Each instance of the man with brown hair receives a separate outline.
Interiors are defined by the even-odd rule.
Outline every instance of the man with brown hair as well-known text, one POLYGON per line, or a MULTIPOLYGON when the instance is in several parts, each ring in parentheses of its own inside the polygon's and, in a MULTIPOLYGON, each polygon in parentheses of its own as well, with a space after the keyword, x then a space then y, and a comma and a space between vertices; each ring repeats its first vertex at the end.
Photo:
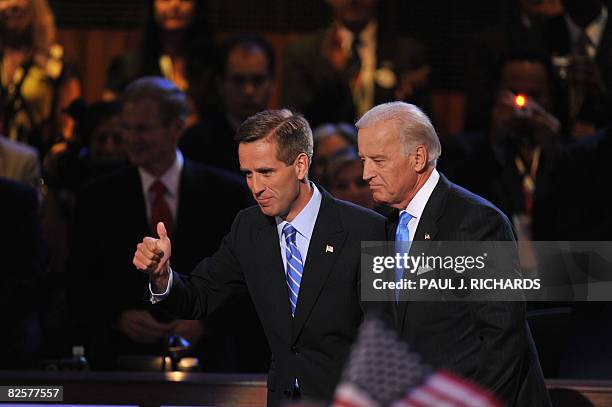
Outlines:
MULTIPOLYGON (((133 272, 130 263, 133 253, 132 248, 146 235, 154 233, 158 221, 164 221, 174 242, 173 266, 178 272, 187 273, 198 264, 201 256, 212 254, 229 228, 235 215, 249 204, 248 194, 239 178, 225 172, 200 165, 183 158, 176 145, 185 125, 188 107, 186 95, 170 82, 160 77, 145 77, 132 82, 125 92, 121 116, 126 147, 131 165, 93 181, 82 190, 77 199, 74 247, 70 278, 74 312, 79 322, 90 328, 87 351, 93 369, 111 369, 122 367, 117 358, 123 355, 159 355, 163 353, 170 335, 180 335, 196 348, 198 356, 205 355, 204 370, 217 371, 230 367, 235 371, 252 371, 242 360, 238 367, 230 364, 227 347, 233 347, 227 337, 219 338, 215 324, 208 323, 206 328, 198 321, 173 319, 147 306, 140 296, 147 277, 133 272), (222 191, 226 201, 210 199, 209 191, 222 191), (119 281, 111 296, 104 293, 119 281), (202 213, 214 213, 212 220, 202 213), (100 302, 91 299, 103 297, 107 300, 100 302)), ((250 331, 251 341, 263 334, 254 327, 250 331)), ((244 295, 240 300, 248 304, 249 298, 244 295)), ((222 315, 231 315, 231 310, 223 310, 222 315)))
POLYGON ((210 314, 232 294, 249 291, 265 331, 273 355, 268 380, 268 404, 273 405, 302 396, 319 399, 330 399, 363 315, 363 306, 359 298, 360 241, 383 241, 386 237, 386 226, 384 218, 373 212, 336 199, 307 179, 313 147, 311 128, 304 118, 287 110, 272 110, 258 113, 245 121, 238 130, 240 166, 258 206, 241 211, 235 219, 230 232, 214 255, 202 261, 187 278, 169 269, 171 245, 163 223, 158 224, 159 239, 147 237, 138 246, 134 259, 135 266, 149 275, 152 301, 172 313, 187 318, 202 318, 210 314))

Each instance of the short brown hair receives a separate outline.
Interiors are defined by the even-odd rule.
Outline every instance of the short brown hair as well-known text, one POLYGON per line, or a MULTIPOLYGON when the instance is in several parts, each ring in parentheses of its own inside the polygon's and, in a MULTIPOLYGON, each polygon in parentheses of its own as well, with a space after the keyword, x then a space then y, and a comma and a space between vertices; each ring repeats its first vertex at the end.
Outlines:
POLYGON ((279 110, 268 110, 260 112, 246 119, 240 126, 235 137, 236 143, 248 143, 263 139, 269 136, 274 136, 278 143, 277 158, 288 165, 292 163, 299 154, 305 153, 311 161, 313 153, 313 137, 311 128, 307 121, 303 116, 286 109, 279 110))

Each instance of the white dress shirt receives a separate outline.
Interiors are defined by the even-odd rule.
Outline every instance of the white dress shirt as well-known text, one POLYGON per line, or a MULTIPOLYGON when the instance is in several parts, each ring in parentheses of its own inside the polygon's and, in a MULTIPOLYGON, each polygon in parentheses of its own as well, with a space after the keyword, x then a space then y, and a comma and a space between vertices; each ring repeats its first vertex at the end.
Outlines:
MULTIPOLYGON (((150 189, 153 184, 158 178, 166 188, 165 197, 174 219, 176 222, 179 197, 179 192, 181 172, 184 164, 184 159, 182 153, 176 149, 176 158, 174 162, 164 174, 157 178, 147 172, 143 168, 138 167, 139 174, 141 180, 143 196, 145 197, 145 202, 147 217, 149 223, 151 218, 151 210, 154 197, 150 189)), ((157 225, 150 225, 153 231, 157 225)))
POLYGON ((420 220, 425 207, 439 180, 440 176, 436 169, 434 169, 425 183, 409 203, 406 209, 399 213, 408 212, 412 217, 408 224, 410 242, 414 240, 415 234, 420 220))
POLYGON ((313 190, 313 194, 307 204, 290 223, 279 217, 275 217, 279 239, 281 254, 286 275, 287 262, 286 255, 286 240, 282 233, 284 226, 289 223, 297 230, 296 240, 296 244, 299 250, 304 265, 305 265, 310 241, 321 203, 322 196, 318 189, 311 183, 313 190))

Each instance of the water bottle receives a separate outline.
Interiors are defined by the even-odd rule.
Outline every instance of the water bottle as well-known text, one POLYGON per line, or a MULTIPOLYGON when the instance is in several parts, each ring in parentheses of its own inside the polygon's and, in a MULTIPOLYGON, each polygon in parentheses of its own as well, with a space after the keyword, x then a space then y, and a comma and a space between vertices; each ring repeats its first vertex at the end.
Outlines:
POLYGON ((84 354, 84 346, 73 346, 72 349, 73 361, 72 365, 73 370, 82 371, 89 370, 89 366, 84 354))

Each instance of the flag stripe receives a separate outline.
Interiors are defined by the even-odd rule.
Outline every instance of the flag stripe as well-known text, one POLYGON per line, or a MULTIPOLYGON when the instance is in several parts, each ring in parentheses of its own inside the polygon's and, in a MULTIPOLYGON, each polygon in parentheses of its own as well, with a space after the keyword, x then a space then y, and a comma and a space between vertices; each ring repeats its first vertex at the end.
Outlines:
POLYGON ((424 406, 449 407, 496 407, 501 406, 485 391, 480 389, 472 383, 462 379, 455 375, 447 372, 439 372, 430 377, 425 384, 408 394, 405 400, 413 403, 415 402, 424 406))

